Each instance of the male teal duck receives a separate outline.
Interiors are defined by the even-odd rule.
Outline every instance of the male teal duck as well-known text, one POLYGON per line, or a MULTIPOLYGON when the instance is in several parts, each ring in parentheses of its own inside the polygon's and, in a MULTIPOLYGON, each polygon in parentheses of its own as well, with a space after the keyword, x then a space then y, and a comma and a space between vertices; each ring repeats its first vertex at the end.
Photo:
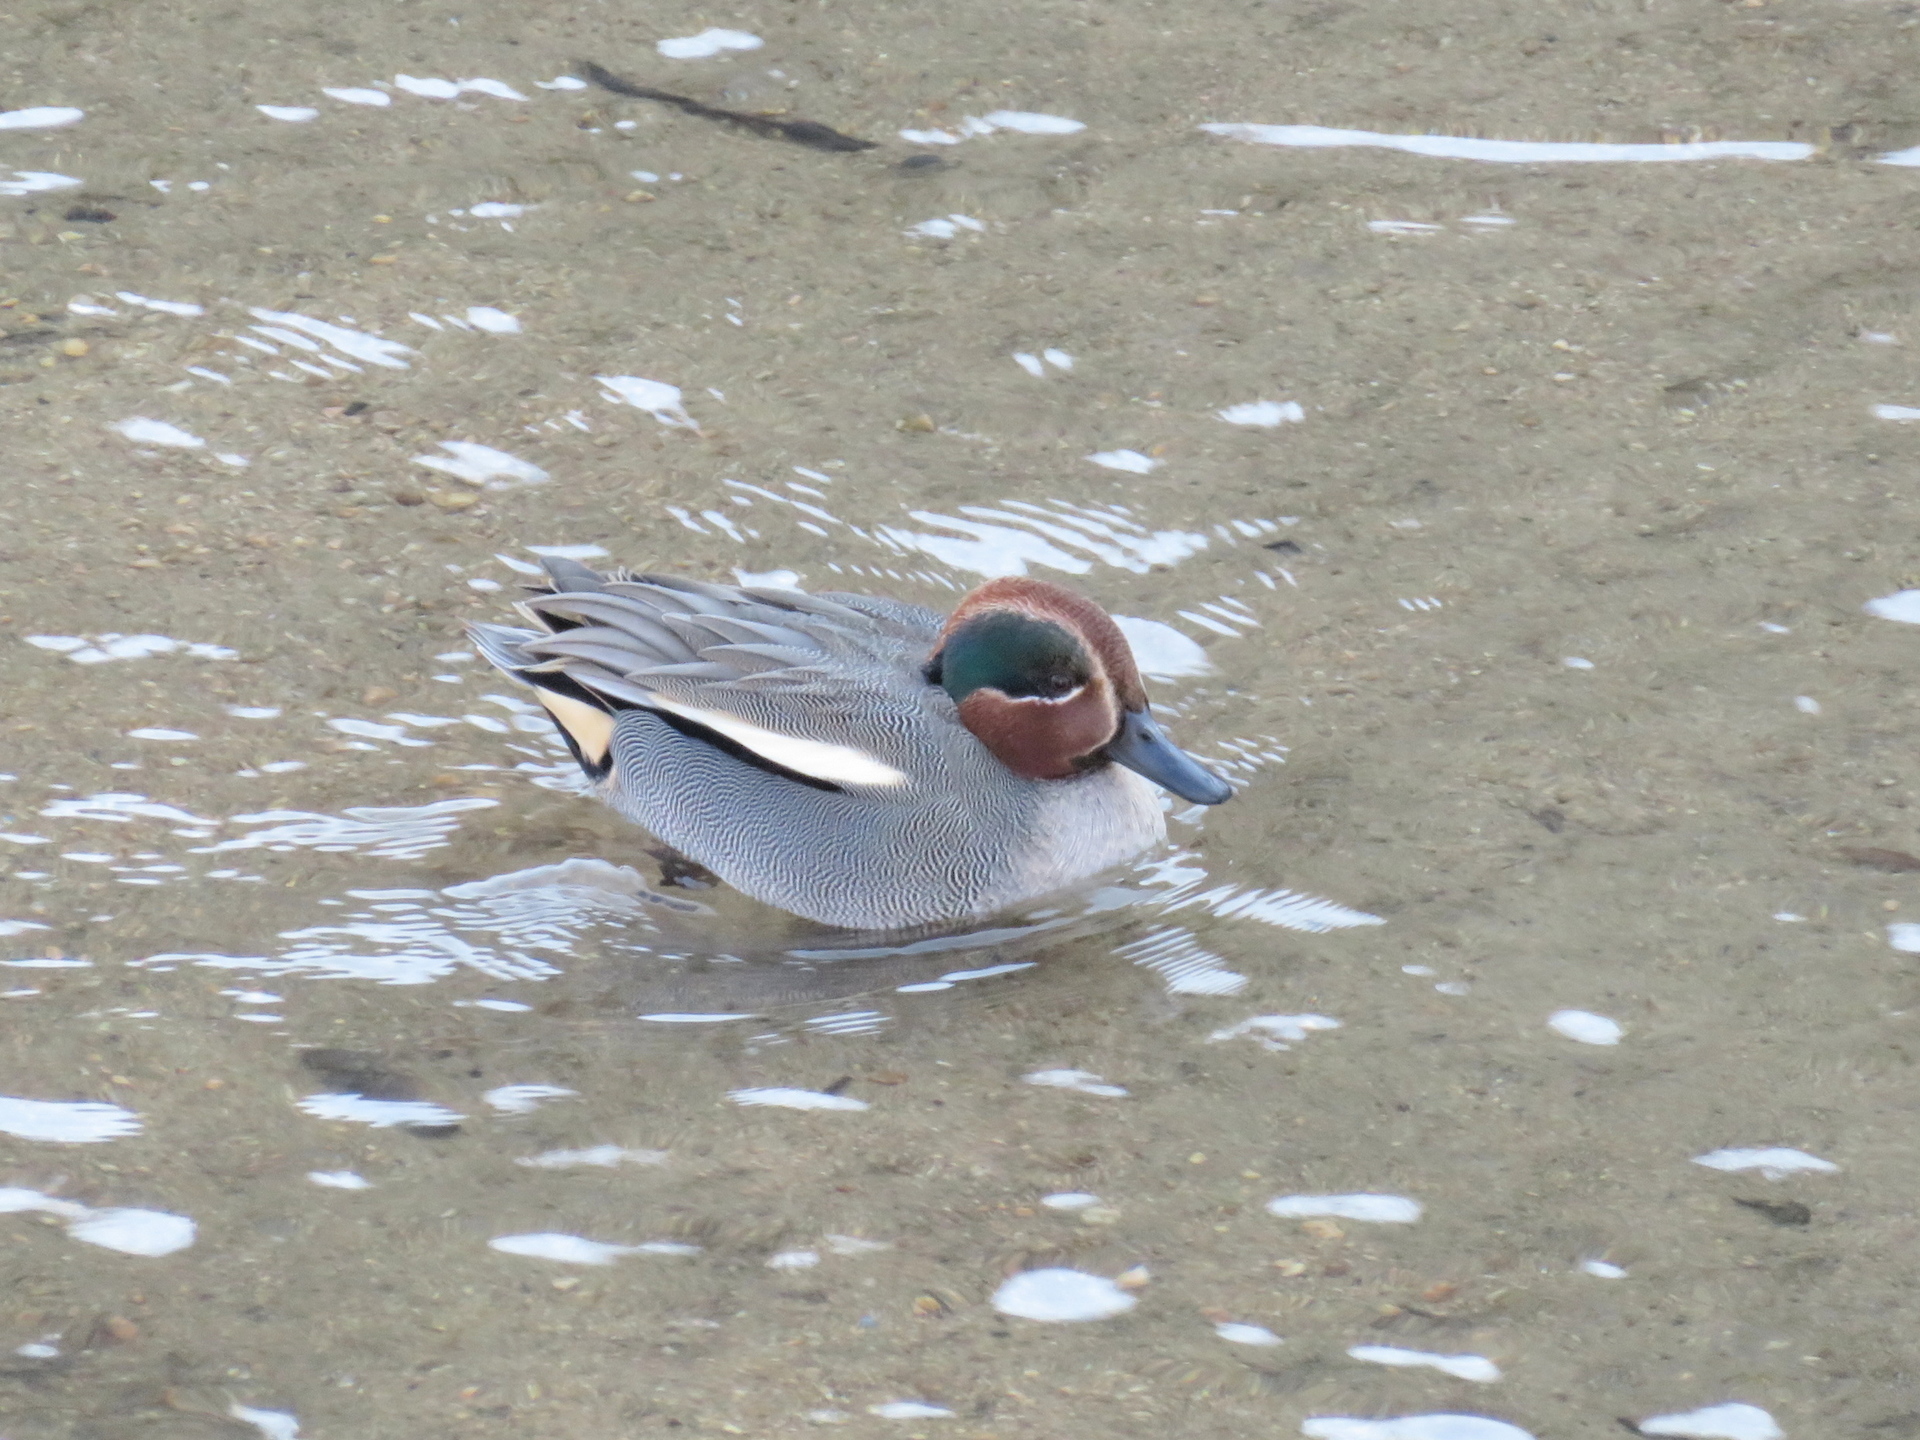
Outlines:
POLYGON ((475 623, 467 628, 488 662, 535 690, 600 799, 747 895, 824 924, 887 929, 963 920, 1028 901, 1132 857, 1165 837, 1162 807, 1148 780, 1193 803, 1220 804, 1232 788, 1171 744, 1153 719, 1129 644, 1112 618, 1089 600, 1055 584, 1024 578, 996 579, 970 592, 950 616, 886 598, 716 584, 547 560, 548 583, 516 607, 536 630, 475 623))

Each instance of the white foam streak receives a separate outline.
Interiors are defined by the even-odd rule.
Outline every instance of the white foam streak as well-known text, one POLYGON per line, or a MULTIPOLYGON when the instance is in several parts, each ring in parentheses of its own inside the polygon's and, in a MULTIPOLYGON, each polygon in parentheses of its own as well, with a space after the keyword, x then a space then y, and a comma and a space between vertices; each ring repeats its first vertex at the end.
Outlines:
POLYGON ((1038 112, 995 110, 980 118, 996 129, 1031 135, 1063 135, 1077 133, 1086 129, 1085 123, 1074 119, 1038 112))
POLYGON ((109 1208, 91 1211, 68 1225, 68 1233, 71 1238, 126 1254, 147 1257, 162 1257, 192 1246, 196 1233, 195 1223, 188 1217, 164 1212, 135 1208, 109 1208))
POLYGON ((1002 130, 1031 135, 1064 135, 1078 133, 1086 128, 1084 122, 1040 112, 997 110, 985 116, 965 116, 954 129, 904 129, 898 132, 901 138, 915 144, 954 145, 971 138, 993 134, 1002 130))
POLYGON ((1047 1208, 1065 1212, 1073 1212, 1093 1207, 1099 1203, 1099 1196, 1086 1192, 1060 1192, 1041 1197, 1041 1204, 1047 1208))
POLYGON ((1265 1327, 1253 1324, 1234 1322, 1222 1322, 1215 1325, 1215 1333, 1218 1337, 1231 1343, 1262 1347, 1276 1346, 1284 1343, 1281 1337, 1265 1327))
POLYGON ((25 1140, 68 1144, 99 1143, 140 1133, 142 1127, 139 1115, 112 1103, 91 1101, 46 1101, 0 1096, 0 1132, 25 1140))
POLYGON ((655 1012, 639 1014, 636 1019, 652 1023, 689 1025, 694 1024, 717 1024, 735 1022, 759 1017, 747 1012, 655 1012))
POLYGON ((1105 1083, 1100 1075, 1077 1069, 1059 1068, 1035 1071, 1024 1077, 1026 1083, 1042 1087, 1065 1089, 1089 1095, 1107 1098, 1120 1098, 1130 1094, 1125 1087, 1105 1083))
POLYGON ((1203 948, 1190 932, 1180 927, 1168 927, 1150 933, 1115 950, 1116 955, 1153 971, 1162 978, 1170 994, 1228 996, 1240 993, 1248 984, 1247 977, 1228 968, 1222 957, 1203 948))
POLYGON ((946 239, 956 238, 962 229, 976 233, 984 233, 986 226, 975 218, 959 213, 955 213, 943 218, 932 218, 909 226, 904 233, 911 237, 946 239))
POLYGON ((1920 624, 1920 589, 1908 589, 1871 600, 1863 606, 1865 612, 1876 617, 1909 624, 1920 624))
POLYGON ((484 78, 455 81, 430 77, 423 78, 401 74, 395 76, 394 83, 396 88, 424 98, 453 99, 464 93, 479 93, 507 100, 524 101, 528 98, 501 81, 484 78))
POLYGON ((1359 1345, 1350 1348, 1347 1353, 1352 1358, 1394 1367, 1419 1367, 1430 1368, 1455 1377, 1479 1383, 1491 1383, 1502 1378, 1498 1366, 1484 1357, 1470 1354, 1448 1355, 1389 1346, 1359 1345))
POLYGON ((341 102, 364 106, 387 107, 392 104, 392 96, 385 91, 362 87, 322 87, 322 93, 341 102))
POLYGON ((1160 467, 1160 461, 1139 452, 1127 449, 1092 453, 1083 458, 1101 467, 1133 474, 1148 474, 1160 467))
POLYGON ((83 179, 51 172, 25 171, 10 171, 12 179, 7 178, 8 172, 0 172, 0 197, 13 197, 75 187, 85 183, 83 179))
POLYGON ((151 1257, 165 1256, 192 1245, 195 1237, 195 1224, 190 1218, 159 1211, 117 1207, 96 1210, 79 1203, 50 1196, 39 1191, 17 1187, 0 1187, 0 1214, 32 1212, 48 1213, 66 1221, 69 1237, 127 1254, 151 1257))
POLYGON ((219 822, 200 817, 177 807, 152 800, 137 794, 102 793, 93 795, 52 801, 38 812, 45 818, 73 818, 114 823, 127 823, 136 818, 153 819, 197 827, 212 826, 219 822))
POLYGON ((700 1253, 700 1247, 672 1242, 645 1242, 634 1246, 595 1241, 569 1234, 554 1232, 540 1232, 496 1237, 488 1242, 490 1248, 502 1253, 575 1265, 605 1266, 622 1257, 641 1254, 693 1255, 700 1253))
POLYGON ((370 1099, 357 1094, 331 1093, 307 1096, 296 1102, 299 1109, 316 1119, 361 1123, 373 1128, 388 1128, 396 1126, 443 1126, 458 1123, 464 1116, 443 1106, 427 1101, 370 1099))
POLYGON ((1536 1440, 1531 1433, 1507 1422, 1466 1414, 1424 1414, 1385 1419, 1366 1419, 1346 1417, 1314 1417, 1301 1422, 1301 1433, 1311 1440, 1536 1440))
POLYGON ((1283 1218, 1328 1218, 1352 1220, 1358 1222, 1404 1224, 1418 1222, 1424 1210, 1419 1202, 1400 1196, 1370 1193, 1354 1193, 1338 1195, 1296 1195, 1276 1198, 1268 1202, 1266 1208, 1270 1214, 1283 1218))
POLYGON ((144 417, 133 417, 115 423, 109 427, 135 443, 177 448, 203 448, 206 443, 203 439, 169 423, 144 417))
POLYGON ((1508 164, 1561 163, 1679 162, 1739 158, 1791 161, 1805 159, 1815 152, 1812 144, 1776 141, 1723 141, 1676 144, 1626 144, 1513 141, 1427 134, 1413 135, 1311 126, 1286 126, 1240 123, 1212 123, 1199 126, 1203 132, 1230 139, 1274 146, 1304 148, 1368 147, 1390 149, 1423 156, 1508 164))
POLYGON ((413 456, 412 463, 444 473, 479 487, 497 491, 546 482, 551 477, 543 468, 501 450, 474 442, 458 441, 440 441, 439 446, 450 453, 446 456, 413 456))
POLYGON ((803 1110, 863 1111, 870 1108, 868 1103, 856 1098, 790 1087, 750 1087, 729 1092, 727 1098, 739 1105, 751 1107, 766 1106, 803 1110))
POLYGON ((1692 1163, 1726 1172, 1757 1170, 1765 1180, 1780 1180, 1793 1173, 1836 1173, 1842 1167, 1798 1149, 1782 1147, 1745 1148, 1725 1148, 1694 1157, 1692 1163))
POLYGON ((1164 905, 1171 912, 1197 904, 1219 918, 1245 919, 1310 933, 1324 933, 1338 929, 1384 924, 1382 917, 1354 910, 1323 898, 1291 891, 1247 891, 1231 884, 1198 894, 1186 895, 1176 891, 1164 905))
POLYGON ((1734 1402, 1705 1407, 1694 1411, 1656 1416, 1640 1422, 1637 1428, 1641 1435, 1695 1437, 1699 1440, 1783 1440, 1784 1433, 1769 1413, 1757 1406, 1734 1402))
POLYGON ((412 747, 430 746, 433 742, 410 736, 404 725, 389 725, 352 717, 334 717, 325 722, 329 729, 370 740, 385 740, 412 747))
POLYGON ((353 1171, 311 1171, 306 1175, 310 1182, 323 1187, 346 1190, 363 1190, 372 1188, 372 1183, 353 1171))
POLYGON ((25 642, 38 648, 62 654, 73 663, 87 665, 180 652, 195 658, 218 659, 238 659, 239 652, 230 648, 195 642, 182 642, 163 635, 144 634, 130 636, 112 632, 93 636, 23 636, 25 642))
POLYGON ((320 340, 351 357, 383 368, 398 369, 410 368, 402 356, 417 353, 409 346, 294 312, 279 312, 250 306, 249 313, 258 320, 296 330, 320 340))
POLYGON ((260 1409, 233 1402, 228 1409, 229 1417, 254 1426, 268 1440, 297 1440, 299 1424, 296 1416, 289 1412, 260 1409))
POLYGON ((178 316, 191 317, 204 315, 204 307, 196 303, 154 299, 133 292, 121 291, 116 294, 121 301, 148 309, 178 316))
POLYGON ((728 52, 750 51, 760 48, 764 43, 761 38, 748 32, 715 27, 711 27, 697 35, 662 39, 656 43, 656 50, 661 56, 671 59, 690 59, 709 58, 728 52))
POLYGON ((596 375, 595 379, 604 387, 602 398, 610 403, 624 403, 647 412, 660 423, 671 428, 685 428, 697 431, 699 427, 684 408, 681 389, 668 383, 635 376, 613 375, 596 375))
POLYGON ((533 1113, 547 1100, 577 1096, 579 1092, 570 1088, 546 1084, 520 1084, 498 1087, 484 1092, 482 1098, 500 1114, 519 1115, 533 1113))
POLYGON ((516 1165, 539 1169, 562 1169, 586 1166, 613 1168, 623 1164, 663 1165, 669 1159, 667 1152, 654 1150, 632 1149, 610 1144, 605 1144, 576 1150, 551 1150, 532 1156, 516 1158, 516 1165))
POLYGON ((1546 1023, 1550 1029, 1566 1038, 1585 1044, 1603 1046, 1617 1045, 1625 1033, 1623 1027, 1611 1018, 1580 1010, 1561 1010, 1550 1015, 1546 1023))
POLYGON ((1284 1051, 1290 1049, 1290 1044, 1305 1040, 1311 1033, 1341 1028, 1341 1022, 1334 1018, 1316 1014, 1268 1015, 1253 1016, 1234 1025, 1213 1031, 1209 1036, 1209 1042, 1222 1042, 1250 1035, 1269 1051, 1284 1051))
POLYGON ((992 1296, 993 1308, 1003 1314, 1036 1321, 1058 1323, 1106 1319, 1130 1311, 1138 1302, 1110 1279, 1066 1268, 1047 1268, 1023 1272, 1006 1280, 992 1296))
POLYGON ((1145 574, 1156 565, 1172 565, 1208 547, 1210 539, 1202 534, 1174 530, 1150 532, 1123 517, 1099 512, 1076 513, 1062 501, 1051 502, 1051 507, 1010 499, 999 508, 963 506, 962 519, 928 511, 910 511, 913 520, 959 533, 960 538, 880 525, 873 533, 882 544, 928 554, 955 568, 991 577, 1025 575, 1032 563, 1072 574, 1086 574, 1093 566, 1083 554, 1134 573, 1145 574))
POLYGON ((1168 680, 1211 673, 1215 669, 1204 648, 1174 627, 1155 620, 1116 615, 1112 617, 1126 639, 1140 671, 1148 678, 1168 680))
POLYGON ((58 128, 76 123, 84 118, 85 111, 71 107, 39 106, 0 112, 0 130, 17 130, 58 128))
POLYGON ((1219 419, 1235 425, 1273 428, 1285 423, 1302 423, 1305 419, 1305 409, 1297 402, 1256 401, 1226 407, 1216 412, 1219 419))
MULTIPOLYGON (((520 333, 523 327, 517 317, 491 306, 472 306, 465 313, 468 322, 483 331, 496 334, 520 333)), ((518 215, 527 207, 483 204, 474 206, 471 213, 475 215, 489 214, 518 215)))

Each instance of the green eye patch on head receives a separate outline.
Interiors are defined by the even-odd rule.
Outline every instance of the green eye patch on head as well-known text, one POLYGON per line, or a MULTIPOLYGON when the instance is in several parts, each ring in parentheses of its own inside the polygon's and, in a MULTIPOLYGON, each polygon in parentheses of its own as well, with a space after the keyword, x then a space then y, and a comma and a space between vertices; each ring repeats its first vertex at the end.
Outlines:
POLYGON ((953 632, 928 668, 928 680, 941 685, 957 704, 978 689, 991 688, 1013 698, 1059 698, 1086 684, 1092 675, 1092 661, 1080 640, 1059 624, 1004 610, 988 610, 966 621, 953 632))

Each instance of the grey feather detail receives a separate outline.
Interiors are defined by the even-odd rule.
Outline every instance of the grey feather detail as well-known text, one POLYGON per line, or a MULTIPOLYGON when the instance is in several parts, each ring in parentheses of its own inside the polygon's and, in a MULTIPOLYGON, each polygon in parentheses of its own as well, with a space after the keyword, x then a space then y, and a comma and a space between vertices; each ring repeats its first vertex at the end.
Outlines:
POLYGON ((786 626, 748 620, 735 616, 705 617, 697 623, 700 627, 727 641, 735 643, 769 642, 802 651, 816 650, 819 646, 812 636, 786 626))
POLYGON ((694 658, 696 650, 683 636, 631 602, 616 597, 571 593, 542 597, 524 602, 518 607, 525 616, 541 624, 548 614, 580 622, 600 625, 622 632, 645 653, 667 662, 694 658))
POLYGON ((724 684, 735 679, 739 673, 734 668, 712 660, 701 660, 664 665, 650 666, 630 672, 628 678, 652 682, 668 679, 710 681, 724 684))
POLYGON ((602 668, 588 663, 576 662, 563 667, 561 673, 587 689, 624 705, 650 706, 656 698, 645 687, 611 674, 602 668))
POLYGON ((467 627, 467 633, 486 660, 498 669, 511 674, 527 667, 532 661, 521 648, 524 643, 544 638, 543 632, 528 631, 482 622, 472 622, 467 627))
POLYGON ((712 587, 672 586, 650 578, 609 586, 606 593, 637 600, 664 613, 726 614, 731 607, 725 600, 705 592, 712 587))
POLYGON ((604 582, 601 575, 578 561, 559 557, 542 557, 542 565, 555 591, 598 591, 604 582))
POLYGON ((605 627, 585 627, 526 642, 521 648, 529 656, 584 660, 604 666, 617 674, 630 674, 634 671, 632 647, 622 643, 624 638, 620 632, 605 627))
POLYGON ((834 602, 837 608, 851 609, 864 618, 880 621, 901 638, 931 645, 945 622, 945 617, 925 607, 891 599, 840 592, 824 592, 809 598, 834 602))
POLYGON ((788 647, 770 644, 731 644, 711 647, 709 653, 715 656, 723 656, 743 672, 741 678, 760 678, 771 673, 791 670, 805 665, 809 657, 801 652, 788 647))
MULTIPOLYGON (((870 628, 873 616, 859 606, 839 602, 864 599, 865 597, 842 595, 814 595, 795 591, 758 588, 739 592, 760 604, 799 616, 814 617, 808 623, 809 630, 819 621, 851 626, 862 629, 870 628)), ((935 616, 935 630, 940 618, 935 616)))
POLYGON ((817 668, 810 667, 794 668, 741 675, 732 682, 732 688, 753 687, 767 689, 786 690, 819 684, 821 673, 817 668))
POLYGON ((805 786, 743 763, 674 729, 648 710, 623 711, 615 730, 612 753, 619 784, 607 795, 616 808, 686 854, 696 854, 729 884, 783 908, 832 924, 881 929, 907 925, 933 914, 966 915, 1005 880, 1006 857, 992 838, 979 832, 966 804, 948 795, 920 793, 891 802, 805 786))

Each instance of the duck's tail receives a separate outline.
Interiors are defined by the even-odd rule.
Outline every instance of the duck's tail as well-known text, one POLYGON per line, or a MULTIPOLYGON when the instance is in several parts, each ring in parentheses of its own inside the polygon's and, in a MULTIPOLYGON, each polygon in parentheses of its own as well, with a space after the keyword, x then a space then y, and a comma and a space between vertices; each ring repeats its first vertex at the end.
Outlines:
MULTIPOLYGON (((558 660, 528 654, 525 644, 548 637, 553 630, 535 631, 482 622, 468 622, 466 632, 483 658, 504 674, 533 689, 587 778, 598 783, 611 769, 611 745, 617 705, 563 673, 558 660)), ((547 584, 533 588, 544 594, 599 591, 606 580, 599 574, 573 560, 546 558, 547 584)))

